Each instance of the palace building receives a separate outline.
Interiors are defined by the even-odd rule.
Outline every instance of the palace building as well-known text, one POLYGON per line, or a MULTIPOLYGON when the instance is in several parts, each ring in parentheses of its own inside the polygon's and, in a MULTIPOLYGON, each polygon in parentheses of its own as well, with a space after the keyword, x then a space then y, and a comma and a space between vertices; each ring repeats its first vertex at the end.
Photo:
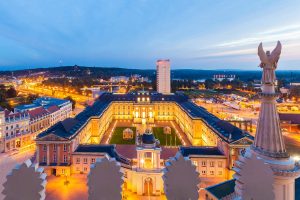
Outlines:
MULTIPOLYGON (((171 94, 150 93, 145 91, 123 94, 103 93, 93 105, 88 107, 74 118, 69 118, 57 123, 37 136, 37 162, 44 167, 46 173, 56 175, 69 175, 79 173, 87 174, 95 160, 104 156, 115 158, 121 165, 124 170, 125 182, 124 187, 138 194, 149 194, 158 195, 163 193, 162 171, 165 161, 170 157, 175 155, 177 151, 190 158, 196 166, 201 176, 207 178, 219 178, 227 180, 233 166, 238 157, 253 141, 253 137, 226 121, 220 119, 210 113, 205 109, 194 104, 184 95, 179 93, 171 94), (186 139, 180 147, 164 148, 152 134, 151 127, 160 122, 169 122, 175 124, 186 139), (108 145, 112 132, 118 121, 128 121, 133 125, 147 127, 142 133, 135 136, 135 145, 108 145)), ((166 131, 171 127, 165 127, 166 131)), ((182 139, 182 135, 177 135, 182 139)))

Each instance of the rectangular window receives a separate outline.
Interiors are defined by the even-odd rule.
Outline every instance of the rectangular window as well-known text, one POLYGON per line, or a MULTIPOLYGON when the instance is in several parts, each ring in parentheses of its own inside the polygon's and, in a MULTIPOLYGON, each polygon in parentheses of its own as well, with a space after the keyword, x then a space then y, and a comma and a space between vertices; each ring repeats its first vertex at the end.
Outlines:
POLYGON ((87 170, 86 166, 85 168, 84 166, 84 172, 88 171, 87 170))
POLYGON ((53 162, 56 163, 57 162, 57 158, 56 154, 53 154, 53 162))
POLYGON ((210 175, 214 175, 214 171, 210 171, 210 175))
POLYGON ((91 164, 95 163, 95 158, 92 158, 91 160, 91 164))
POLYGON ((206 167, 206 161, 202 161, 201 164, 202 162, 202 167, 206 167))
POLYGON ((222 166, 222 161, 218 161, 218 167, 221 168, 222 166))
POLYGON ((46 161, 46 156, 43 156, 43 159, 42 159, 45 164, 46 161))
POLYGON ((67 144, 64 144, 63 147, 63 151, 66 152, 67 150, 67 144))
POLYGON ((214 167, 214 161, 211 161, 210 163, 210 167, 214 167))
POLYGON ((87 164, 87 158, 84 158, 84 162, 83 160, 84 164, 87 164))
POLYGON ((65 174, 65 169, 62 169, 62 174, 65 174))
POLYGON ((80 158, 76 158, 76 164, 80 164, 80 158))
POLYGON ((63 162, 66 163, 67 163, 67 156, 65 154, 63 157, 63 162))
POLYGON ((198 166, 198 162, 197 161, 193 161, 193 164, 196 166, 198 166))
POLYGON ((53 144, 53 151, 55 151, 56 153, 57 149, 57 144, 53 144))
POLYGON ((43 145, 43 151, 46 151, 47 149, 47 145, 43 145))
POLYGON ((220 175, 222 175, 222 171, 218 171, 218 175, 222 176, 220 175))
POLYGON ((202 175, 206 175, 206 171, 204 169, 202 172, 202 175))

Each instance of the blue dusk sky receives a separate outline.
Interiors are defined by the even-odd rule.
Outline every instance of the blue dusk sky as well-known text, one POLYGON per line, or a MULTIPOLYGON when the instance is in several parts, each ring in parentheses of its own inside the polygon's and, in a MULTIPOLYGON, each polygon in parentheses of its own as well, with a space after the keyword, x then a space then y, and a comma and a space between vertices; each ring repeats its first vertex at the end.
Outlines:
POLYGON ((300 1, 250 0, 215 1, 209 0, 159 0, 85 0, 41 0, 1 0, 0 5, 0 70, 68 65, 112 67, 122 67, 144 69, 154 69, 156 59, 167 58, 171 60, 172 69, 190 68, 197 69, 239 69, 243 70, 258 69, 259 59, 256 54, 258 45, 262 40, 265 50, 269 50, 275 47, 277 40, 281 40, 283 47, 279 69, 300 69, 300 1))

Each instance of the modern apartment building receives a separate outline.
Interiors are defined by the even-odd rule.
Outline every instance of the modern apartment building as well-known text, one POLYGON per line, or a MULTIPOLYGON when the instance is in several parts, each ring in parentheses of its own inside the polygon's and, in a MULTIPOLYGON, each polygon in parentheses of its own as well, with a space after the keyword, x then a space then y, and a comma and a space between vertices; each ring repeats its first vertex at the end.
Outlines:
POLYGON ((168 60, 158 60, 156 63, 157 75, 157 91, 158 93, 167 94, 171 93, 171 88, 170 71, 170 61, 168 60))

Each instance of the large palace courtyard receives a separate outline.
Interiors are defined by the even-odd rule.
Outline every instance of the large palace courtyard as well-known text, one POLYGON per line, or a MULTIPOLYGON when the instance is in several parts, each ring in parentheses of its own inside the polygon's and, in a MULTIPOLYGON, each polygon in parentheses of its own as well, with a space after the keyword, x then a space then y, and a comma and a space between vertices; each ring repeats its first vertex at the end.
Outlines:
POLYGON ((140 134, 144 133, 147 129, 152 131, 155 137, 155 138, 159 140, 161 146, 176 147, 182 145, 186 146, 190 146, 191 144, 188 139, 184 133, 177 124, 171 121, 157 121, 151 124, 136 124, 131 120, 114 120, 110 125, 109 129, 105 133, 100 143, 103 144, 113 144, 120 145, 124 144, 133 145, 135 144, 135 140, 136 134, 140 134), (125 139, 123 136, 124 129, 129 129, 133 131, 133 135, 132 138, 125 139), (168 131, 168 128, 170 132, 166 133, 165 131, 168 131))

